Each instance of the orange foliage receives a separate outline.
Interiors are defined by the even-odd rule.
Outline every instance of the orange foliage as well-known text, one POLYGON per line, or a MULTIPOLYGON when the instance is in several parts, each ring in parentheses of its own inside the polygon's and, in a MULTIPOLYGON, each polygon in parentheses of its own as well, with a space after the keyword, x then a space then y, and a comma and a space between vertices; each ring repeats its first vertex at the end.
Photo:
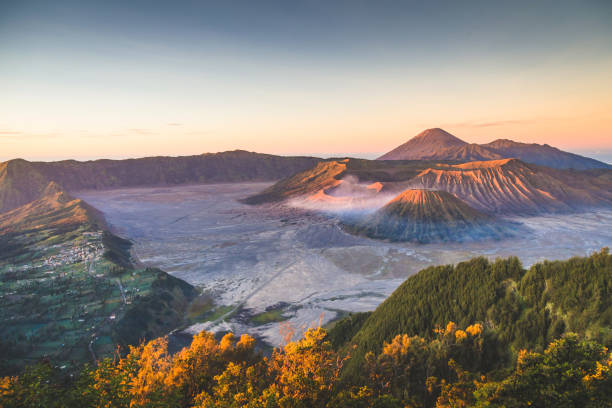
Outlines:
POLYGON ((184 401, 191 401, 204 390, 211 390, 215 382, 215 376, 223 373, 227 366, 233 362, 240 361, 247 363, 253 360, 254 346, 254 339, 247 335, 243 335, 237 343, 235 337, 232 333, 226 334, 218 343, 211 332, 202 332, 195 336, 190 347, 184 349, 176 355, 171 369, 165 381, 166 386, 179 392, 183 397, 184 401))
POLYGON ((481 334, 482 334, 483 328, 481 324, 477 323, 472 325, 471 325, 466 328, 466 332, 470 334, 472 336, 477 336, 481 334))
POLYGON ((474 406, 475 401, 474 392, 478 384, 474 379, 472 374, 462 369, 452 358, 448 363, 449 367, 454 370, 457 376, 456 380, 452 382, 447 382, 443 380, 441 386, 441 393, 436 402, 436 408, 465 408, 474 406))
POLYGON ((455 333, 455 337, 458 343, 466 339, 468 335, 467 334, 465 331, 461 330, 457 330, 455 333))
POLYGON ((292 406, 297 402, 311 406, 323 406, 323 402, 330 398, 332 389, 336 383, 345 360, 337 355, 329 342, 324 340, 326 333, 322 328, 308 330, 304 335, 304 338, 299 341, 290 343, 285 346, 283 351, 275 351, 269 361, 269 369, 274 378, 274 383, 268 388, 268 393, 274 396, 281 406, 292 406))
POLYGON ((141 406, 149 404, 155 399, 155 396, 163 392, 163 388, 164 382, 172 366, 171 359, 167 349, 167 338, 163 337, 151 341, 139 347, 131 347, 130 354, 127 359, 137 358, 138 362, 138 370, 134 376, 130 379, 130 391, 132 398, 130 406, 141 406))
MULTIPOLYGON (((10 377, 6 376, 8 377, 0 377, 0 398, 1 396, 0 401, 6 397, 10 397, 13 393, 14 385, 17 381, 17 377, 10 377)), ((0 404, 0 407, 2 407, 2 404, 0 404)))

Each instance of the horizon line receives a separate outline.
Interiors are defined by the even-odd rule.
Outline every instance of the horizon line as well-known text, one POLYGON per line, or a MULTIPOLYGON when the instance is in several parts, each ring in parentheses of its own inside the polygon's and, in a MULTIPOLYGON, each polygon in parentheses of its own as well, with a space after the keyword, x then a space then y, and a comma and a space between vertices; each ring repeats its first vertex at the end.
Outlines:
MULTIPOLYGON (((14 160, 24 160, 30 162, 54 162, 69 161, 86 162, 104 160, 133 160, 156 157, 170 157, 174 158, 196 156, 208 154, 215 154, 239 151, 283 157, 310 157, 323 159, 342 158, 347 158, 371 160, 375 160, 387 152, 354 152, 344 153, 340 152, 332 153, 327 152, 309 153, 305 153, 301 152, 280 154, 254 151, 240 148, 235 149, 224 150, 213 152, 207 152, 191 154, 159 154, 142 156, 132 155, 87 156, 74 156, 70 157, 62 156, 44 156, 0 157, 0 163, 3 163, 14 160)), ((565 150, 564 151, 600 161, 607 164, 612 165, 612 149, 596 150, 577 150, 573 151, 565 150)))

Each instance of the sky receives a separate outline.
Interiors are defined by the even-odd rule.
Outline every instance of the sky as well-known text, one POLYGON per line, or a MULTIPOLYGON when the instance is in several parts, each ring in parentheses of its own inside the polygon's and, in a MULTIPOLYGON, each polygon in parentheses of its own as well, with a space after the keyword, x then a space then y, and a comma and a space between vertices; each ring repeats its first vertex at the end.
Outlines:
POLYGON ((612 162, 612 2, 607 0, 553 1, 332 1, 112 1, 56 1, 0 0, 0 161, 18 157, 35 160, 141 157, 155 155, 187 155, 238 149, 285 155, 294 154, 377 157, 427 128, 440 127, 469 142, 481 143, 503 138, 551 145, 612 162))

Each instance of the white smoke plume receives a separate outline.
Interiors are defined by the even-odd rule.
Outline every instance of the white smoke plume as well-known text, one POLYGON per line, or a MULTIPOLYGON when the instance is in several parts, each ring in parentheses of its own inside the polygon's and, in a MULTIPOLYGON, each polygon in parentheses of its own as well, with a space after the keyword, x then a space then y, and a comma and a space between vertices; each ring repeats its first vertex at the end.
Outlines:
POLYGON ((287 204, 293 207, 322 212, 328 214, 342 217, 360 214, 366 214, 371 213, 379 209, 394 198, 398 193, 397 191, 389 192, 383 191, 383 184, 378 182, 370 183, 360 183, 357 177, 349 175, 342 179, 338 185, 332 188, 325 190, 321 190, 310 195, 290 199, 287 204))

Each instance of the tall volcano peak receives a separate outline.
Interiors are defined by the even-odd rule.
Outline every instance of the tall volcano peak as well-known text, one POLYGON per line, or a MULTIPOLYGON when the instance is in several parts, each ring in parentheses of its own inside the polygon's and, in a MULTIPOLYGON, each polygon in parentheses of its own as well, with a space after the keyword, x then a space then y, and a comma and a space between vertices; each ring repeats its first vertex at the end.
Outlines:
POLYGON ((451 144, 459 146, 467 144, 466 142, 460 139, 446 131, 440 128, 431 128, 425 130, 414 137, 409 141, 420 141, 425 142, 438 143, 451 144))
POLYGON ((381 160, 416 160, 431 157, 435 157, 439 151, 455 148, 460 148, 468 144, 467 143, 440 128, 431 128, 420 133, 408 141, 379 158, 381 160))
POLYGON ((469 144, 449 133, 439 128, 432 128, 424 131, 408 141, 378 158, 378 160, 440 160, 456 162, 464 162, 518 158, 525 162, 550 167, 563 169, 570 168, 578 170, 593 169, 607 169, 612 168, 609 164, 558 149, 546 144, 528 143, 518 142, 508 139, 498 139, 492 142, 484 144, 469 144))

